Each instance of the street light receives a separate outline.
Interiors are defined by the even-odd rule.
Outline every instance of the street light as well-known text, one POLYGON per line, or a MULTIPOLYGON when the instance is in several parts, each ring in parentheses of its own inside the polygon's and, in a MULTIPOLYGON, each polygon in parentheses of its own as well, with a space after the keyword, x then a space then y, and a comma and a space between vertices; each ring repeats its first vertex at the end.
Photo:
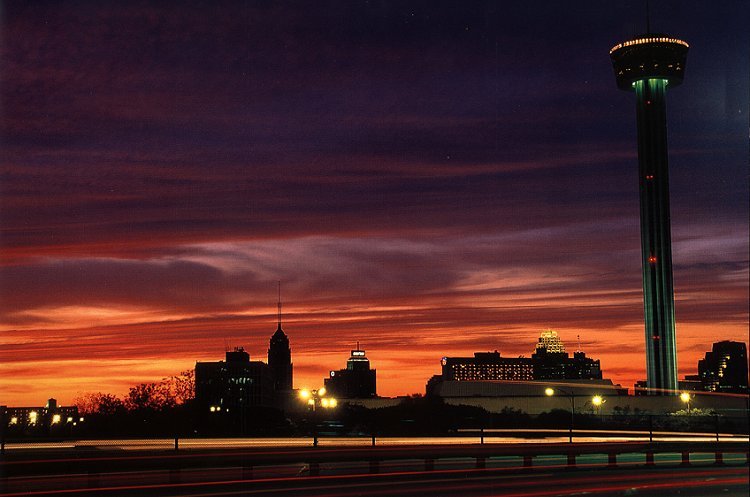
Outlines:
POLYGON ((555 395, 559 390, 560 393, 569 397, 571 404, 571 414, 569 432, 569 443, 573 443, 573 430, 574 426, 575 404, 575 398, 573 392, 561 389, 556 390, 549 387, 545 389, 545 396, 551 397, 555 395))
POLYGON ((333 408, 337 406, 337 400, 332 397, 326 397, 327 390, 323 386, 319 389, 315 390, 301 389, 298 394, 300 399, 306 403, 311 411, 316 411, 318 407, 329 408, 333 408))
POLYGON ((602 415, 601 407, 605 402, 606 404, 606 399, 599 395, 595 395, 592 399, 591 401, 597 410, 600 417, 601 419, 602 415))
POLYGON ((687 392, 682 392, 680 395, 680 400, 685 403, 686 403, 687 411, 687 415, 690 415, 690 402, 692 398, 692 396, 687 392))
MULTIPOLYGON (((298 394, 301 401, 305 402, 311 412, 315 413, 319 407, 326 409, 336 408, 337 404, 337 400, 332 397, 325 397, 326 391, 325 387, 321 387, 320 389, 314 390, 304 389, 300 390, 298 394)), ((313 422, 314 426, 313 431, 313 445, 318 446, 317 425, 317 419, 315 414, 313 414, 313 422)))

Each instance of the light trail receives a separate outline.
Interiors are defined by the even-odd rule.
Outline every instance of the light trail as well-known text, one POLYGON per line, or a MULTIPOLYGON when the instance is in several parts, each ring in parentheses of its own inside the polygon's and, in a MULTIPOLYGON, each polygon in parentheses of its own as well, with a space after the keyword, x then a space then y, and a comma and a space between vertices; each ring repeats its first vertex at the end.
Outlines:
MULTIPOLYGON (((348 489, 357 489, 357 495, 382 495, 403 493, 397 487, 416 485, 423 491, 453 491, 486 488, 488 480, 503 488, 531 487, 548 484, 550 478, 556 476, 548 470, 565 467, 554 467, 545 467, 543 472, 520 475, 516 473, 508 475, 500 474, 513 468, 499 468, 473 471, 469 484, 466 470, 403 471, 370 475, 342 475, 322 476, 304 480, 306 485, 293 487, 251 489, 195 494, 189 494, 193 496, 243 495, 280 492, 306 492, 315 491, 317 496, 323 497, 319 490, 337 490, 330 496, 339 495, 348 489), (429 476, 429 479, 401 481, 382 481, 391 478, 400 478, 409 477, 429 476), (387 489, 362 490, 387 485, 387 489), (325 484, 311 486, 310 482, 325 484), (375 481, 362 481, 363 477, 375 481), (527 481, 510 481, 523 479, 527 481)), ((687 485, 686 479, 707 478, 704 482, 689 481, 691 486, 747 483, 747 468, 728 469, 724 468, 689 472, 686 476, 685 471, 647 471, 639 474, 640 483, 634 483, 632 473, 597 477, 594 483, 589 475, 564 480, 565 485, 580 485, 576 488, 560 492, 560 489, 512 494, 502 493, 506 497, 518 496, 539 497, 587 492, 610 492, 638 488, 648 489, 667 488, 679 488, 687 485), (659 483, 644 483, 648 479, 656 479, 659 483), (665 479, 678 479, 680 481, 664 482, 665 479), (596 487, 586 487, 585 484, 601 485, 596 487), (612 483, 605 487, 601 483, 612 483), (619 481, 627 484, 617 485, 619 481)), ((43 495, 65 495, 90 493, 180 489, 255 483, 272 484, 301 482, 299 476, 258 480, 232 480, 111 486, 107 487, 32 491, 1 493, 0 497, 13 497, 43 495)))
MULTIPOLYGON (((483 436, 477 429, 474 436, 439 437, 376 437, 376 446, 423 445, 466 445, 475 444, 482 438, 485 444, 535 444, 568 442, 568 429, 552 430, 535 429, 531 430, 493 429, 484 431, 483 436), (565 435, 558 437, 525 438, 490 436, 494 433, 560 433, 565 435)), ((174 449, 174 438, 170 439, 94 440, 83 440, 39 443, 33 442, 10 442, 5 445, 5 450, 73 449, 78 448, 134 450, 174 449)), ((179 439, 179 450, 218 448, 234 449, 239 448, 268 448, 273 447, 284 448, 307 447, 312 444, 312 438, 216 438, 196 439, 179 439)), ((644 442, 650 439, 648 431, 581 430, 574 432, 574 443, 631 442, 644 442)), ((652 433, 653 441, 664 442, 716 442, 717 433, 688 433, 659 431, 652 433)), ((372 437, 319 437, 319 446, 336 447, 356 447, 372 445, 372 437)), ((750 436, 742 434, 729 434, 719 433, 719 441, 739 441, 750 442, 750 436)))

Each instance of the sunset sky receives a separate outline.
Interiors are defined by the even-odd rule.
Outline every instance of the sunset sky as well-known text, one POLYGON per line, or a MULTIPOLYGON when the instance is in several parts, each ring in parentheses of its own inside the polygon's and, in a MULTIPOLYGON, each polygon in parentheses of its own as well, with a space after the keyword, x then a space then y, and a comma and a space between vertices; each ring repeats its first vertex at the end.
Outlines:
MULTIPOLYGON (((601 361, 604 376, 627 387, 645 376, 635 112, 635 96, 616 88, 608 51, 614 44, 645 31, 644 1, 393 2, 339 1, 313 2, 4 2, 0 14, 0 405, 42 405, 49 396, 65 404, 84 392, 126 393, 128 387, 192 369, 197 361, 222 360, 226 346, 244 346, 254 360, 264 359, 276 319, 277 280, 281 282, 285 330, 291 342, 296 387, 317 387, 329 370, 342 368, 358 340, 378 372, 378 394, 388 396, 423 392, 427 379, 440 371, 440 358, 496 349, 504 356, 530 355, 541 329, 557 329, 570 352, 578 347, 601 361)), ((748 1, 651 1, 651 28, 690 42, 685 82, 668 94, 672 226, 679 376, 690 373, 715 340, 748 340, 748 114, 750 33, 748 1)))

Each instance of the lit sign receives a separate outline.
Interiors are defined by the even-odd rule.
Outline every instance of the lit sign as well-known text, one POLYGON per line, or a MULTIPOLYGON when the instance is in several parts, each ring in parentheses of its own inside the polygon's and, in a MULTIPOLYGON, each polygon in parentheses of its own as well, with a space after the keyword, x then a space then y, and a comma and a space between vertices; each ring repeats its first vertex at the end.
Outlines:
POLYGON ((352 351, 351 354, 353 356, 365 356, 365 352, 364 351, 356 350, 354 351, 352 351))
POLYGON ((330 371, 330 377, 334 377, 335 375, 335 371, 330 371))

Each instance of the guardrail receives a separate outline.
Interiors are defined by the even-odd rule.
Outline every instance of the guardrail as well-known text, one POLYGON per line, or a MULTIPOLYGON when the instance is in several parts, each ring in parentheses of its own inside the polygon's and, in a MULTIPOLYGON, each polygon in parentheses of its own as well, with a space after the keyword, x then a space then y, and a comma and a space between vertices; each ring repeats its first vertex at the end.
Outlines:
POLYGON ((744 454, 746 464, 750 458, 747 442, 670 442, 586 443, 482 444, 389 445, 348 447, 336 446, 269 448, 210 449, 175 452, 171 450, 140 449, 124 455, 122 451, 84 451, 79 450, 50 452, 22 451, 6 453, 0 462, 0 474, 5 478, 10 477, 76 473, 94 475, 107 472, 167 469, 176 475, 183 469, 207 467, 243 467, 244 479, 251 479, 253 467, 301 463, 308 467, 310 476, 320 475, 320 464, 358 461, 369 462, 369 473, 377 473, 381 462, 399 460, 421 460, 425 471, 434 470, 436 460, 451 458, 473 458, 477 469, 485 468, 488 457, 517 456, 519 469, 531 469, 534 465, 534 459, 541 456, 558 456, 567 459, 567 467, 574 468, 578 457, 597 454, 607 457, 607 467, 618 467, 618 457, 624 454, 641 454, 646 466, 653 466, 656 454, 681 454, 681 465, 690 464, 690 453, 713 453, 715 464, 724 464, 724 454, 744 454))
POLYGON ((598 441, 605 442, 648 442, 690 441, 703 442, 716 441, 750 441, 747 434, 740 433, 671 431, 657 430, 651 428, 644 430, 603 429, 507 428, 469 428, 457 429, 449 435, 433 437, 402 437, 380 436, 373 432, 356 436, 264 437, 249 438, 233 437, 218 438, 194 437, 115 439, 59 439, 27 438, 7 440, 0 440, 0 454, 17 450, 91 449, 104 450, 110 449, 133 450, 175 450, 244 448, 317 446, 317 438, 327 445, 363 446, 390 445, 452 443, 470 444, 528 442, 545 440, 550 442, 567 440, 571 443, 598 441))

